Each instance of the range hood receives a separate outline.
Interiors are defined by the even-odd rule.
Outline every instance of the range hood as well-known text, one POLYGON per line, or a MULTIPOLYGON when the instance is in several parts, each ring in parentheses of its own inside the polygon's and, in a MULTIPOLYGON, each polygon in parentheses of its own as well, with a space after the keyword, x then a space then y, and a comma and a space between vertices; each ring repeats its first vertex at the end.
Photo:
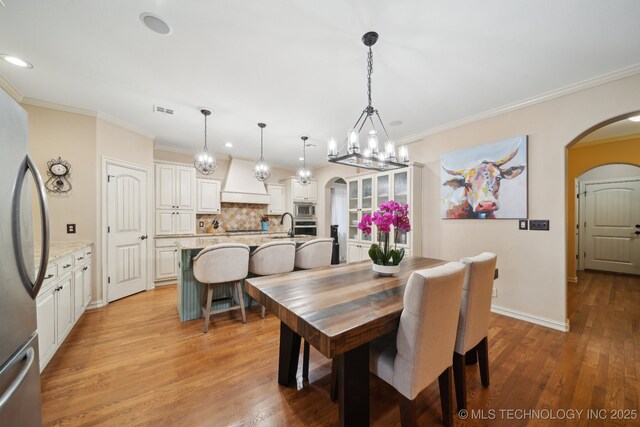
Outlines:
POLYGON ((253 170, 254 162, 250 161, 231 158, 228 167, 226 176, 221 193, 221 202, 257 204, 269 204, 269 196, 266 190, 264 183, 259 181, 254 177, 253 170))

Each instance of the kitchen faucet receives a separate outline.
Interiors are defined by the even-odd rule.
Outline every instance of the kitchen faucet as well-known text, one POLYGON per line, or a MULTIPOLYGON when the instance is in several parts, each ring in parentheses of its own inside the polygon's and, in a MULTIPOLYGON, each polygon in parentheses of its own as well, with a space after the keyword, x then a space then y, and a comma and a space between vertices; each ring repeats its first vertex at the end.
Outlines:
POLYGON ((288 232, 287 234, 292 237, 295 237, 294 232, 294 220, 292 214, 288 212, 285 212, 282 216, 280 223, 280 225, 283 225, 285 216, 288 215, 291 217, 291 228, 288 232))

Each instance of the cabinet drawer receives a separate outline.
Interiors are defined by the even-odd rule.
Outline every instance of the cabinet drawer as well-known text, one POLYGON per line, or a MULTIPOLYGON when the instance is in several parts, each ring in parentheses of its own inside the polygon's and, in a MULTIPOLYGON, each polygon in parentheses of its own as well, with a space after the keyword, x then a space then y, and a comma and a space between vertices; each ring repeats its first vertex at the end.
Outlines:
POLYGON ((56 281, 58 276, 57 268, 57 264, 52 264, 54 265, 49 265, 46 271, 45 277, 41 289, 45 289, 46 288, 52 283, 56 281))
POLYGON ((70 256, 62 259, 57 262, 58 270, 58 275, 61 276, 68 272, 70 272, 73 267, 73 258, 74 257, 70 256))
POLYGON ((86 258, 86 254, 85 251, 80 251, 73 254, 73 256, 75 265, 77 266, 85 262, 86 258))

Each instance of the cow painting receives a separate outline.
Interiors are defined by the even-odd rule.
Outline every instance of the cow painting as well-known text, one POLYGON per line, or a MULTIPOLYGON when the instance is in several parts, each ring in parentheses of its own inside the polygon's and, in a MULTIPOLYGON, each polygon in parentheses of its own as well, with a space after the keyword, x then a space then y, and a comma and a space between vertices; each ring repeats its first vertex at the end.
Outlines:
POLYGON ((443 187, 442 209, 443 218, 452 219, 475 219, 516 218, 526 217, 526 179, 521 177, 526 167, 526 136, 512 140, 487 145, 443 156, 442 167, 442 183, 443 187), (518 176, 521 181, 518 185, 513 185, 506 201, 501 199, 501 187, 512 187, 510 180, 517 181, 518 176), (463 160, 467 160, 466 167, 458 169, 448 167, 449 163, 460 164, 463 160), (502 207, 505 203, 510 204, 505 215, 500 215, 506 210, 502 207), (517 156, 524 164, 514 161, 517 156), (490 158, 491 152, 496 157, 490 158), (518 156, 520 151, 525 155, 518 156), (505 147, 509 150, 505 153, 505 147))

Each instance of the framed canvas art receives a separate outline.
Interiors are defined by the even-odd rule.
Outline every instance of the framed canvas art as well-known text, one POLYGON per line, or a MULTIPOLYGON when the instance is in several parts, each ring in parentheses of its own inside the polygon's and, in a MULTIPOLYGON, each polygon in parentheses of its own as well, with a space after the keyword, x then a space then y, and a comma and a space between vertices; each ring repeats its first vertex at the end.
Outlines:
POLYGON ((441 215, 443 219, 508 219, 527 218, 527 136, 520 136, 506 140, 482 145, 458 151, 442 154, 441 159, 441 215))

